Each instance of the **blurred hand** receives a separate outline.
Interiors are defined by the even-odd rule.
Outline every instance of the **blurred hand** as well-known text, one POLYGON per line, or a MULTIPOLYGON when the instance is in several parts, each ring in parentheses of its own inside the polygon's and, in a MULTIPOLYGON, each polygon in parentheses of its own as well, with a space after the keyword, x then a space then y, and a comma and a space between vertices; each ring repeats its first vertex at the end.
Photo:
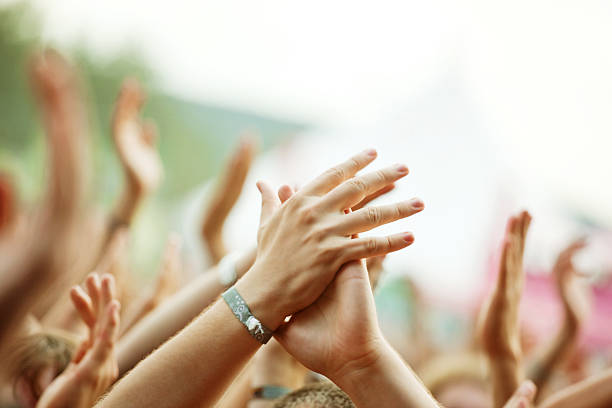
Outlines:
POLYGON ((202 237, 214 264, 218 263, 227 253, 223 240, 222 232, 226 220, 231 210, 237 201, 243 188, 247 176, 256 152, 256 139, 249 135, 245 135, 227 163, 213 191, 211 199, 205 212, 201 228, 202 237))
POLYGON ((576 279, 576 271, 572 261, 574 255, 583 248, 585 247, 586 243, 584 239, 579 239, 571 244, 560 253, 553 268, 553 275, 564 306, 566 323, 575 328, 583 321, 588 312, 589 305, 588 298, 588 294, 576 279))
POLYGON ((114 281, 112 276, 106 274, 100 279, 97 274, 93 273, 87 277, 86 282, 87 293, 77 285, 71 291, 71 298, 76 309, 89 329, 89 337, 82 342, 72 361, 63 373, 55 379, 43 393, 36 407, 50 408, 65 407, 70 408, 91 407, 94 403, 116 379, 118 374, 118 368, 114 353, 114 348, 118 333, 119 319, 119 303, 114 297, 114 281))
POLYGON ((344 213, 368 196, 390 185, 408 174, 408 169, 403 165, 396 165, 364 175, 353 177, 376 158, 376 151, 368 150, 354 156, 347 161, 327 171, 289 198, 282 206, 279 198, 267 183, 259 182, 258 187, 262 195, 262 207, 260 227, 258 233, 258 251, 256 261, 252 268, 235 286, 264 325, 273 330, 288 316, 311 304, 320 296, 342 265, 347 261, 381 255, 404 248, 412 243, 415 238, 409 233, 401 233, 385 237, 351 238, 355 234, 413 215, 423 209, 423 203, 416 199, 384 206, 363 208, 349 214, 344 213))
POLYGON ((509 219, 503 246, 497 283, 481 312, 480 327, 480 339, 485 350, 490 356, 507 355, 514 357, 520 357, 519 306, 523 288, 524 275, 523 266, 523 256, 527 232, 531 221, 531 217, 528 212, 524 211, 517 216, 513 216, 509 219))
POLYGON ((363 363, 367 360, 376 358, 383 339, 377 323, 375 307, 369 277, 363 261, 352 261, 342 266, 333 281, 315 303, 292 316, 290 322, 280 327, 275 334, 275 337, 289 353, 308 368, 331 378, 335 378, 347 365, 354 363, 363 363))
POLYGON ((534 407, 534 398, 536 394, 536 386, 530 381, 528 380, 523 382, 504 406, 503 408, 530 408, 534 407))
POLYGON ((115 106, 113 122, 113 137, 121 163, 124 169, 129 186, 141 194, 147 194, 157 188, 162 178, 163 170, 155 144, 156 134, 156 128, 152 122, 143 122, 140 116, 140 111, 145 100, 145 96, 138 82, 133 79, 126 79, 123 84, 115 106))

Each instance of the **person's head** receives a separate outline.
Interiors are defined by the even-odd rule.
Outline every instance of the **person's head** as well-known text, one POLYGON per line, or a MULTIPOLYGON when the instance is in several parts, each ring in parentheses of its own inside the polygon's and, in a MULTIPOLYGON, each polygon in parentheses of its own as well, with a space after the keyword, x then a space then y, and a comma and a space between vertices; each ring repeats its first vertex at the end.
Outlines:
POLYGON ((286 395, 280 399, 274 404, 274 408, 355 408, 355 406, 349 397, 339 388, 333 384, 328 382, 318 382, 306 385, 286 395))
POLYGON ((10 370, 13 380, 13 388, 16 400, 24 407, 33 407, 45 389, 69 364, 75 351, 76 342, 69 334, 58 331, 45 331, 22 337, 17 343, 12 356, 10 366, 10 370))

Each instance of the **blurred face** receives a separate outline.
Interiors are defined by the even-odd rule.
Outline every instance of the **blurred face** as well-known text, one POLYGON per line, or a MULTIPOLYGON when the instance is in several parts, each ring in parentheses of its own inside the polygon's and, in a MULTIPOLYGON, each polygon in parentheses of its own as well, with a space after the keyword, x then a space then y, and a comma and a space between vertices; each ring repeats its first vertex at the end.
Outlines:
POLYGON ((20 405, 26 408, 35 408, 37 402, 44 391, 55 378, 59 374, 57 369, 52 366, 47 366, 31 374, 25 374, 17 378, 14 389, 15 398, 20 405))
POLYGON ((451 408, 489 408, 491 404, 491 400, 488 394, 478 383, 471 381, 457 381, 445 386, 436 396, 438 400, 444 407, 451 408))

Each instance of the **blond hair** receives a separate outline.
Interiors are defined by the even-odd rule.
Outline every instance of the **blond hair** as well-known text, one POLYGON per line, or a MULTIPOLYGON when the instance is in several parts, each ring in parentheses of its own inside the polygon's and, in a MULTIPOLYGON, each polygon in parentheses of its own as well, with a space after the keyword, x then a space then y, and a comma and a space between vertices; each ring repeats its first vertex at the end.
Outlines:
POLYGON ((346 393, 332 383, 326 382, 318 382, 303 386, 303 387, 290 393, 279 400, 274 404, 274 408, 355 408, 355 406, 346 393))

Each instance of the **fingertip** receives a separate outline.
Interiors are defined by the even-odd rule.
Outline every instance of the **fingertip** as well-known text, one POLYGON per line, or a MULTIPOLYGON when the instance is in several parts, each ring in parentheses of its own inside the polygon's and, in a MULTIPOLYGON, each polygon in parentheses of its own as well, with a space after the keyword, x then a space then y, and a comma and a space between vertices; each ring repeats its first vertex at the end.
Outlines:
POLYGON ((414 210, 418 211, 422 211, 424 208, 424 202, 419 198, 413 198, 411 201, 411 205, 414 210))
POLYGON ((372 148, 368 148, 364 150, 364 153, 369 157, 373 159, 374 159, 377 157, 377 153, 376 149, 372 148))
POLYGON ((406 244, 406 246, 410 245, 414 242, 415 238, 413 234, 410 232, 405 232, 403 235, 403 240, 406 244))

